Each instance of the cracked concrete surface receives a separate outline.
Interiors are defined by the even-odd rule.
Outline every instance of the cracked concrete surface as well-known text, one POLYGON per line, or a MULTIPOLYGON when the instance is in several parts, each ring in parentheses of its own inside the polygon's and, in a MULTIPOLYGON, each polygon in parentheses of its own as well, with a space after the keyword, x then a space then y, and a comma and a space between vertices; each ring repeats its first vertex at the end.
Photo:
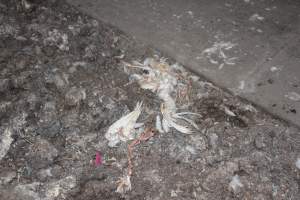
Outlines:
POLYGON ((257 104, 274 114, 295 124, 300 125, 300 103, 298 99, 292 98, 289 94, 300 94, 300 72, 299 68, 300 60, 299 37, 300 27, 299 16, 300 2, 288 0, 261 1, 245 0, 229 0, 225 1, 211 0, 189 0, 185 1, 173 0, 160 1, 156 0, 123 1, 118 0, 68 0, 68 2, 76 6, 83 11, 97 18, 116 26, 140 40, 149 44, 165 52, 192 70, 204 76, 218 85, 228 89, 232 92, 257 104), (227 46, 231 43, 232 47, 227 46))

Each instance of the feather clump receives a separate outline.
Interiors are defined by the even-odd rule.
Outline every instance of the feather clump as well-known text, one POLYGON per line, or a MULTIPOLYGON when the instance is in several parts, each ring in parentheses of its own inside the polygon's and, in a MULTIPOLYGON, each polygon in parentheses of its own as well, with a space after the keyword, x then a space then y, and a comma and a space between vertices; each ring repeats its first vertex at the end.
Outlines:
POLYGON ((116 192, 122 194, 126 193, 126 192, 131 190, 131 182, 130 178, 132 178, 128 175, 124 175, 126 176, 120 178, 117 182, 118 186, 117 184, 117 188, 116 192))
POLYGON ((159 115, 156 120, 157 127, 156 125, 158 131, 161 132, 169 132, 170 128, 173 128, 182 133, 187 134, 191 134, 194 132, 186 125, 182 125, 183 123, 188 124, 192 126, 196 129, 198 130, 199 129, 197 125, 190 119, 184 116, 187 115, 198 115, 198 114, 190 112, 181 112, 177 113, 173 111, 175 110, 170 109, 167 104, 163 103, 161 105, 161 111, 163 118, 162 117, 162 122, 159 122, 160 118, 159 115))

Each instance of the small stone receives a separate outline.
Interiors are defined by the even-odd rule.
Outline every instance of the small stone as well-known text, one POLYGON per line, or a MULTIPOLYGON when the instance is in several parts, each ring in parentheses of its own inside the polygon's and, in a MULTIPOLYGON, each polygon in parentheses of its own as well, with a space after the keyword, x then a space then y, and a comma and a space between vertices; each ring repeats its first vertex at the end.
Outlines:
POLYGON ((65 86, 65 82, 61 76, 57 74, 54 76, 54 84, 55 84, 57 88, 63 88, 65 86))
POLYGON ((38 55, 40 55, 42 52, 41 48, 38 46, 36 46, 35 49, 35 53, 38 55))
POLYGON ((251 174, 255 169, 253 168, 255 168, 252 164, 250 159, 247 157, 243 157, 239 159, 239 168, 240 170, 245 172, 249 174, 251 174))
POLYGON ((16 172, 12 171, 8 171, 4 172, 1 172, 0 177, 0 184, 3 185, 10 183, 16 176, 17 175, 16 172))
POLYGON ((185 148, 187 151, 194 155, 196 155, 197 154, 195 148, 193 146, 189 145, 188 144, 185 148))
POLYGON ((292 101, 300 101, 300 94, 299 94, 295 92, 289 92, 289 93, 285 95, 285 97, 292 101))
POLYGON ((15 67, 16 65, 16 69, 20 70, 25 68, 27 64, 26 61, 27 60, 22 59, 20 60, 17 62, 16 61, 15 67))
POLYGON ((61 129, 61 125, 60 121, 56 120, 54 121, 52 121, 44 126, 41 127, 38 131, 39 134, 44 136, 47 137, 53 138, 54 137, 58 134, 59 134, 61 129))
POLYGON ((40 122, 49 123, 56 119, 57 113, 56 107, 56 102, 52 101, 47 101, 49 102, 46 102, 42 108, 42 111, 39 117, 40 118, 40 122))
POLYGON ((6 115, 5 114, 7 111, 8 113, 8 110, 12 108, 12 102, 6 101, 2 102, 0 104, 0 116, 6 115))
POLYGON ((32 3, 26 0, 23 0, 22 2, 21 0, 23 8, 26 10, 31 10, 33 8, 33 4, 30 4, 32 3))
POLYGON ((6 128, 0 136, 0 162, 5 155, 6 155, 10 148, 11 144, 13 141, 12 134, 12 130, 10 128, 6 128))
POLYGON ((264 195, 262 194, 258 194, 252 199, 257 200, 264 200, 268 198, 264 195))
POLYGON ((46 185, 46 189, 45 193, 46 199, 54 199, 58 197, 59 195, 63 195, 70 191, 70 190, 76 186, 76 178, 73 176, 69 176, 60 180, 52 182, 46 185))
POLYGON ((12 85, 13 88, 28 89, 28 85, 30 78, 31 75, 29 74, 32 72, 27 71, 23 71, 25 72, 21 72, 18 76, 13 75, 11 79, 12 85))
POLYGON ((4 92, 8 90, 9 88, 9 79, 0 79, 0 92, 4 92))
POLYGON ((176 192, 177 191, 171 190, 171 197, 177 197, 178 196, 176 192))
POLYGON ((46 56, 51 57, 53 56, 56 50, 55 47, 51 46, 45 46, 42 50, 46 56))
POLYGON ((16 40, 21 41, 27 41, 27 38, 23 36, 18 36, 17 35, 16 40))
POLYGON ((29 152, 27 154, 28 158, 28 162, 29 162, 32 168, 40 169, 41 168, 47 167, 51 164, 52 164, 54 160, 58 155, 59 153, 57 149, 50 143, 46 140, 41 138, 37 138, 37 140, 35 144, 31 147, 29 152))
POLYGON ((38 100, 37 96, 33 93, 29 94, 27 97, 27 101, 31 110, 34 110, 38 102, 38 100))
POLYGON ((45 181, 48 177, 52 177, 53 176, 51 171, 53 170, 50 168, 46 168, 48 169, 42 169, 37 173, 37 177, 41 180, 39 181, 45 181))
POLYGON ((192 135, 191 138, 191 143, 194 148, 200 151, 203 151, 207 149, 207 143, 205 139, 205 138, 200 135, 192 135))
POLYGON ((233 191, 235 193, 241 192, 240 191, 240 190, 243 186, 243 184, 242 184, 238 175, 234 175, 236 176, 233 176, 231 182, 229 184, 229 189, 233 191))
POLYGON ((255 146, 257 149, 261 149, 265 147, 266 146, 264 142, 264 139, 262 135, 258 135, 255 139, 255 146))
POLYGON ((66 93, 65 98, 66 104, 70 106, 75 106, 77 105, 82 101, 86 99, 86 93, 84 89, 81 89, 75 88, 74 87, 72 88, 66 93))
POLYGON ((216 149, 218 145, 218 135, 217 135, 214 133, 213 133, 209 135, 209 143, 212 148, 212 149, 216 149))
POLYGON ((300 158, 298 158, 295 164, 296 164, 296 166, 300 171, 300 158))
POLYGON ((77 67, 75 66, 73 66, 69 68, 68 72, 72 74, 73 73, 77 71, 77 67))
POLYGON ((56 103, 53 101, 49 101, 47 102, 46 102, 43 108, 43 111, 46 112, 52 112, 56 111, 56 103))
MULTIPOLYGON (((33 199, 41 199, 39 194, 38 193, 38 189, 42 184, 39 182, 33 182, 29 184, 17 185, 14 189, 14 196, 12 196, 12 199, 20 200, 22 199, 26 200, 33 199)), ((13 195, 12 193, 11 195, 13 195)))
POLYGON ((221 183, 228 184, 227 180, 233 176, 234 176, 234 172, 238 171, 239 168, 238 163, 232 162, 226 162, 226 163, 219 165, 219 167, 215 170, 213 170, 208 174, 203 183, 203 186, 211 190, 217 190, 222 188, 220 187, 223 187, 221 183))

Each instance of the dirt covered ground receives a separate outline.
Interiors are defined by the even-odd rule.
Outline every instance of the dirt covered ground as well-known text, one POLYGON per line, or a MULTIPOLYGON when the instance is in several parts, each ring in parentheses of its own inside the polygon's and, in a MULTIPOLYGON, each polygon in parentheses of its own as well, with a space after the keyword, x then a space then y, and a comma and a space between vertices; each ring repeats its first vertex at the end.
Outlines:
POLYGON ((270 116, 251 105, 223 91, 206 80, 184 70, 171 59, 159 59, 167 56, 138 42, 112 27, 82 14, 62 1, 36 1, 0 0, 0 199, 13 200, 57 200, 133 199, 142 200, 195 199, 199 200, 224 199, 255 199, 259 200, 272 199, 300 199, 300 134, 298 129, 270 116), (191 118, 199 128, 191 127, 192 134, 184 134, 172 128, 164 133, 157 130, 156 118, 160 113, 161 99, 152 91, 141 88, 141 84, 132 76, 133 72, 147 77, 148 70, 128 66, 135 61, 143 62, 148 57, 155 58, 158 63, 163 62, 176 78, 177 82, 171 95, 175 99, 177 109, 183 112, 188 111, 199 114, 191 118), (128 160, 128 146, 133 141, 121 142, 114 147, 109 147, 105 134, 110 126, 119 119, 132 111, 137 103, 143 101, 142 111, 137 121, 144 123, 134 138, 141 138, 140 134, 151 128, 153 133, 145 140, 140 140, 132 149, 132 158, 128 160), (131 186, 124 189, 119 179, 128 175, 129 160, 132 165, 131 186))

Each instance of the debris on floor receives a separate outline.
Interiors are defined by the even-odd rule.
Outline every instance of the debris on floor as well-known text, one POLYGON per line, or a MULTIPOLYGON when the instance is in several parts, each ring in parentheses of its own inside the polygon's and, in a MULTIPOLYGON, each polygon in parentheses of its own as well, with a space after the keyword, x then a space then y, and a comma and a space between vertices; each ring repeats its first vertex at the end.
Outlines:
POLYGON ((300 158, 298 158, 295 164, 296 164, 296 166, 300 171, 300 158))
POLYGON ((243 184, 242 184, 238 175, 234 175, 236 176, 233 176, 231 182, 230 181, 229 186, 233 191, 234 193, 238 192, 238 191, 242 186, 243 188, 243 184))
POLYGON ((219 69, 221 70, 224 66, 225 65, 235 65, 238 58, 239 57, 230 57, 224 53, 227 51, 235 47, 238 44, 233 44, 235 43, 220 41, 222 42, 215 42, 212 47, 210 47, 202 51, 202 56, 204 56, 208 59, 211 64, 219 65, 219 69))
MULTIPOLYGON (((137 41, 116 28, 83 14, 63 1, 22 1, 0 0, 0 185, 0 199, 27 200, 43 199, 48 200, 141 199, 187 199, 271 199, 299 199, 299 164, 300 140, 299 129, 265 113, 258 108, 224 91, 207 80, 188 71, 181 65, 164 54, 137 41)), ((235 47, 233 43, 215 45, 203 54, 221 65, 227 59, 233 63, 229 51, 235 47)))
POLYGON ((249 20, 253 22, 258 21, 263 21, 265 18, 257 13, 256 13, 252 15, 251 15, 249 19, 249 20))
POLYGON ((292 101, 300 101, 300 94, 299 94, 295 92, 289 92, 289 93, 285 95, 285 97, 292 101))
POLYGON ((0 136, 0 162, 2 159, 7 153, 8 152, 12 142, 13 142, 13 138, 11 137, 12 135, 12 131, 8 128, 6 128, 0 136))
POLYGON ((97 167, 101 165, 102 165, 102 161, 103 163, 101 153, 97 151, 95 157, 95 166, 97 167))

